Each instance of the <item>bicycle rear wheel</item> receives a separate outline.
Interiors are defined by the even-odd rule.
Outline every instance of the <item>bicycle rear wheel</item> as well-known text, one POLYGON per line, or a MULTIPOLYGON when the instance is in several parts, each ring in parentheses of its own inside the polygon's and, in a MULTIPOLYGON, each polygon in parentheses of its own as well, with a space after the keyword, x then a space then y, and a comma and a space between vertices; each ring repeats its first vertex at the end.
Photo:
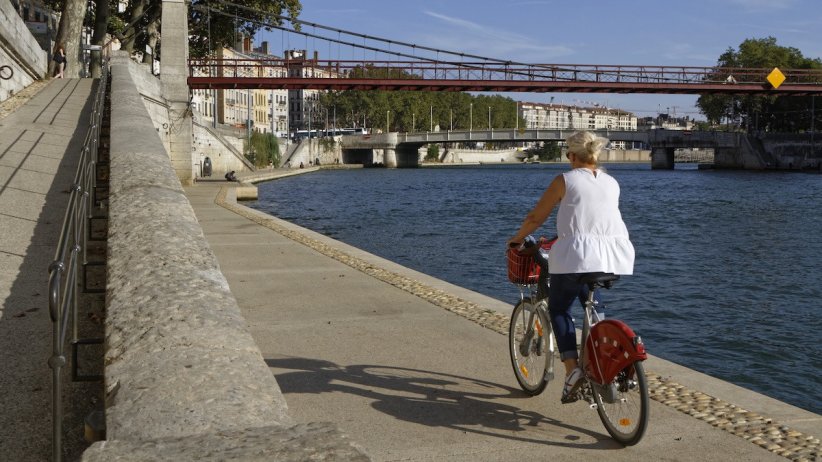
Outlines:
POLYGON ((538 310, 530 300, 521 300, 515 307, 512 314, 509 329, 509 351, 515 376, 523 391, 532 396, 540 394, 545 388, 549 380, 553 378, 554 345, 553 334, 550 324, 542 310, 538 310))
POLYGON ((641 361, 637 361, 619 372, 613 382, 604 386, 591 384, 599 416, 610 435, 617 441, 625 445, 633 445, 639 442, 646 430, 649 417, 649 400, 648 387, 643 365, 641 361))

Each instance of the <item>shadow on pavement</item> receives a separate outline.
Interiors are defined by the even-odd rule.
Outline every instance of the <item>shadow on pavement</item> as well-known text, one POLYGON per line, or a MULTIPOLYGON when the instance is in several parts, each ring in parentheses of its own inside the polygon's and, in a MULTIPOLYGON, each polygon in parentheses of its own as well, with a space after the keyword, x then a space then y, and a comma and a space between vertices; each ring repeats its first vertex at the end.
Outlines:
MULTIPOLYGON (((0 276, 9 279, 9 292, 0 309, 0 353, 3 359, 0 382, 0 460, 33 461, 51 460, 52 446, 52 374, 47 362, 52 352, 52 328, 48 305, 48 268, 54 257, 69 197, 68 191, 74 179, 81 148, 87 131, 92 102, 90 97, 80 110, 66 108, 65 112, 60 108, 50 122, 29 125, 30 121, 21 121, 19 131, 33 133, 31 148, 26 145, 27 153, 0 190, 0 199, 5 211, 0 218, 10 225, 17 223, 36 223, 29 241, 20 243, 19 253, 0 252, 0 258, 7 259, 0 267, 10 271, 0 276), (24 177, 44 173, 32 170, 26 161, 35 157, 59 159, 59 166, 46 193, 24 190, 14 182, 15 176, 24 177), (51 126, 65 128, 75 122, 77 126, 66 145, 64 153, 57 153, 60 145, 48 139, 63 136, 48 134, 51 126), (43 203, 38 216, 25 198, 37 196, 43 203)), ((97 401, 102 394, 102 385, 95 383, 72 383, 69 374, 64 373, 64 460, 77 460, 88 445, 83 439, 83 420, 92 402, 97 401)), ((30 101, 35 111, 49 106, 60 92, 75 92, 77 79, 66 79, 62 82, 53 82, 30 101)), ((6 134, 18 127, 11 125, 15 112, 4 121, 6 134)), ((91 95, 97 86, 96 81, 91 87, 91 95)), ((63 372, 69 372, 71 367, 65 367, 63 372)), ((24 238, 19 231, 15 236, 24 238)))
POLYGON ((536 412, 525 410, 495 401, 501 399, 533 399, 518 389, 472 378, 415 369, 369 365, 340 366, 328 361, 307 358, 286 357, 266 360, 267 365, 278 370, 290 369, 294 371, 275 373, 276 379, 283 393, 346 393, 369 399, 373 408, 398 419, 427 426, 451 428, 483 435, 544 445, 592 449, 617 449, 623 447, 604 434, 564 423, 536 412), (569 432, 565 439, 569 441, 577 440, 583 434, 595 439, 593 444, 580 444, 551 441, 529 437, 512 436, 511 432, 522 431, 541 426, 553 426, 552 432, 563 429, 569 432))

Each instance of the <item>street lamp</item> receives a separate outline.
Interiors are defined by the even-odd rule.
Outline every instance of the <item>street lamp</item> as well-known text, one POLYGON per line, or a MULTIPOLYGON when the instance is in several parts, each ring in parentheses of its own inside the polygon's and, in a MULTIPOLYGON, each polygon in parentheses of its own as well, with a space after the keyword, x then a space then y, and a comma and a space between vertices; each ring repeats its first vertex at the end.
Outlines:
POLYGON ((473 127, 473 114, 472 116, 473 108, 473 103, 469 103, 469 132, 471 132, 473 127))
POLYGON ((488 110, 488 129, 491 130, 491 108, 489 105, 488 110))
POLYGON ((390 132, 389 131, 389 120, 390 110, 387 110, 386 113, 386 133, 390 132))
POLYGON ((415 113, 412 113, 412 132, 415 132, 415 113))
POLYGON ((433 107, 431 104, 430 109, 430 132, 433 132, 433 107))

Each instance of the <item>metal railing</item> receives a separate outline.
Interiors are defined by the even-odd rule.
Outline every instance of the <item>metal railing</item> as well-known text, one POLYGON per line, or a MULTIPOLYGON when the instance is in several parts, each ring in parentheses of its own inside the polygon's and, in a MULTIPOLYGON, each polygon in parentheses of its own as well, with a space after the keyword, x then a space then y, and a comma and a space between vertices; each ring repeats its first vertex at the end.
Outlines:
POLYGON ((78 317, 77 313, 80 297, 78 275, 82 267, 88 263, 87 246, 90 235, 90 222, 94 208, 98 151, 103 113, 105 109, 104 101, 108 82, 108 66, 104 65, 102 74, 95 94, 88 130, 81 150, 79 163, 72 187, 54 260, 49 267, 49 280, 48 284, 49 310, 53 331, 53 342, 52 355, 48 362, 53 374, 52 396, 53 400, 52 418, 53 428, 53 461, 62 461, 63 411, 61 370, 66 364, 66 340, 71 327, 72 363, 72 381, 100 380, 100 376, 81 376, 77 374, 77 358, 76 349, 78 344, 99 343, 99 340, 80 339, 78 335, 78 317))

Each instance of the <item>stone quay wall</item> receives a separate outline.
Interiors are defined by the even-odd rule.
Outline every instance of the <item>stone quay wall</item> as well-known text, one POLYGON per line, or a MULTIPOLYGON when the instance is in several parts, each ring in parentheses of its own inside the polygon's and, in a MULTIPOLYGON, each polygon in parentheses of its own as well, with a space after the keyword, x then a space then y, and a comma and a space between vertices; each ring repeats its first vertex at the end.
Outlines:
POLYGON ((318 429, 293 426, 281 391, 245 325, 243 317, 196 218, 134 82, 128 60, 118 57, 112 61, 110 151, 111 155, 107 285, 107 314, 105 324, 105 392, 107 441, 95 443, 84 455, 84 460, 110 460, 125 454, 161 452, 170 460, 175 451, 190 455, 207 449, 215 454, 228 447, 268 447, 284 440, 273 435, 310 433, 318 429))
POLYGON ((30 85, 33 81, 43 79, 47 77, 48 60, 46 51, 42 49, 37 41, 10 2, 6 1, 0 1, 0 66, 10 66, 13 72, 13 77, 7 80, 0 79, 0 102, 6 100, 14 94, 30 85))

